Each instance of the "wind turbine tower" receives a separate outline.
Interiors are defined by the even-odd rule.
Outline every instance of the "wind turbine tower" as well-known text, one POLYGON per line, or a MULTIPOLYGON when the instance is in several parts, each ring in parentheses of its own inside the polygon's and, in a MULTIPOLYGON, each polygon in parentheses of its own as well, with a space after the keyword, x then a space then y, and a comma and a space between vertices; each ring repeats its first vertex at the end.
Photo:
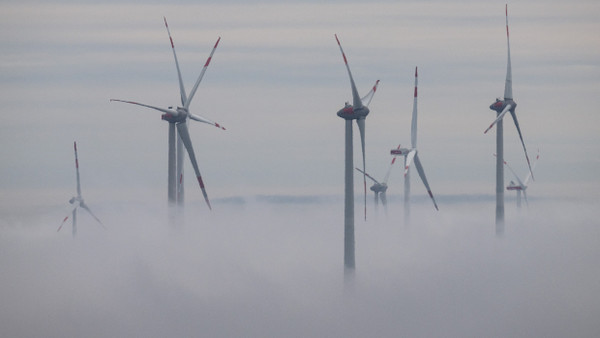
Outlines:
POLYGON ((393 156, 404 156, 405 163, 404 178, 404 207, 405 223, 408 224, 410 219, 410 166, 414 160, 417 171, 433 203, 436 210, 439 210, 436 202, 427 180, 424 170, 418 155, 417 144, 417 121, 418 79, 418 69, 416 66, 415 72, 413 107, 411 126, 411 148, 402 148, 392 149, 390 153, 393 156))
MULTIPOLYGON (((81 208, 85 210, 104 228, 104 226, 100 220, 94 214, 84 201, 81 192, 79 168, 77 149, 76 141, 74 144, 75 165, 76 171, 76 180, 77 196, 72 197, 68 202, 72 205, 72 209, 70 213, 72 218, 72 234, 75 238, 77 234, 77 209, 81 208)), ((57 232, 61 230, 64 224, 69 218, 69 216, 66 216, 57 230, 57 232)))
POLYGON ((504 161, 503 150, 503 118, 506 113, 510 112, 517 130, 525 155, 531 176, 533 180, 533 174, 531 166, 516 114, 515 109, 517 105, 513 99, 512 86, 512 76, 510 50, 507 7, 507 4, 505 8, 506 16, 507 52, 507 70, 505 83, 504 100, 498 98, 495 102, 491 104, 489 108, 497 112, 497 118, 492 123, 484 132, 485 134, 496 124, 496 215, 496 231, 497 235, 501 235, 504 230, 504 174, 503 165, 504 161))
POLYGON ((369 93, 361 98, 359 95, 348 64, 347 59, 337 35, 335 35, 336 40, 340 49, 350 79, 353 101, 351 106, 347 101, 344 107, 337 112, 337 115, 345 120, 345 188, 344 211, 344 265, 346 274, 353 275, 355 268, 355 250, 354 227, 354 203, 353 140, 352 120, 356 120, 359 129, 362 149, 364 200, 365 221, 366 219, 366 192, 365 147, 365 120, 370 111, 368 107, 376 91, 379 81, 378 79, 369 93))
POLYGON ((195 172, 200 187, 206 203, 209 209, 211 208, 207 193, 199 169, 189 134, 187 122, 188 118, 192 120, 209 124, 219 128, 225 130, 221 125, 205 118, 194 114, 189 111, 189 107, 201 81, 212 59, 214 53, 220 41, 220 37, 218 38, 195 83, 188 95, 184 87, 180 69, 174 45, 166 19, 164 17, 164 22, 167 30, 171 45, 176 67, 178 77, 180 93, 181 105, 175 109, 172 107, 162 108, 131 101, 112 99, 109 101, 114 101, 137 105, 162 112, 161 118, 169 123, 168 130, 168 206, 183 205, 184 196, 183 181, 183 157, 186 150, 195 172))

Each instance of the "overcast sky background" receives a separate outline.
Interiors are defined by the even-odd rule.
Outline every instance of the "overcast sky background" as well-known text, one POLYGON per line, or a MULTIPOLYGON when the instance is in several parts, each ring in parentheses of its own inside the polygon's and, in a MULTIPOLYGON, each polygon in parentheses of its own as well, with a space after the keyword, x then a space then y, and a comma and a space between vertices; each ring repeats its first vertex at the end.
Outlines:
MULTIPOLYGON (((218 36, 222 39, 190 110, 223 124, 227 131, 192 122, 191 135, 210 198, 263 194, 340 194, 343 183, 343 120, 334 114, 351 96, 348 77, 333 35, 337 33, 348 57, 359 91, 365 94, 377 78, 382 80, 367 120, 367 171, 377 178, 384 175, 391 158, 388 151, 399 144, 409 145, 414 66, 419 66, 419 141, 420 155, 434 193, 441 195, 463 193, 494 194, 495 133, 482 134, 495 115, 487 106, 503 94, 506 65, 504 2, 336 2, 325 4, 314 2, 205 3, 151 4, 72 1, 53 3, 4 2, 2 13, 0 80, 2 117, 0 182, 3 200, 15 201, 14 194, 24 190, 47 191, 51 194, 74 190, 72 142, 78 140, 84 191, 108 196, 151 188, 166 194, 167 124, 160 119, 160 112, 108 101, 114 97, 160 106, 177 105, 179 98, 176 72, 162 16, 168 18, 188 92, 191 88, 218 36)), ((598 196, 599 142, 597 107, 600 103, 600 38, 592 32, 598 32, 600 7, 595 1, 560 2, 520 1, 509 4, 514 91, 517 112, 531 158, 539 147, 541 156, 533 194, 552 195, 557 192, 598 196)), ((514 126, 509 119, 505 131, 505 158, 523 176, 527 168, 514 126)), ((401 169, 396 169, 390 180, 390 194, 402 192, 401 169)), ((187 179, 188 200, 202 199, 193 179, 187 179)), ((188 177, 193 171, 186 158, 188 177)), ((357 157, 361 148, 355 137, 357 157)))
MULTIPOLYGON (((380 329, 379 336, 516 336, 598 336, 600 256, 597 221, 600 196, 600 117, 600 2, 514 1, 509 4, 514 99, 518 104, 517 113, 531 159, 540 149, 540 160, 528 193, 530 208, 517 213, 512 194, 506 193, 507 232, 501 240, 494 235, 495 131, 483 134, 496 115, 487 107, 503 94, 506 65, 504 1, 284 1, 182 1, 166 4, 156 1, 54 1, 3 1, 0 7, 0 209, 1 325, 9 336, 161 336, 208 332, 215 336, 367 336, 380 329), (338 34, 361 95, 381 79, 366 125, 367 171, 377 178, 384 176, 390 161, 389 149, 409 144, 415 66, 419 67, 419 155, 441 210, 435 214, 417 175, 413 173, 414 227, 402 228, 402 166, 393 170, 387 194, 392 195, 389 219, 369 208, 369 222, 357 222, 357 281, 351 298, 342 290, 342 251, 344 122, 335 114, 351 96, 349 79, 333 34, 338 34), (177 75, 162 17, 167 16, 187 90, 191 88, 219 35, 222 39, 191 106, 192 112, 221 123, 227 130, 191 122, 190 133, 213 209, 209 214, 186 158, 186 223, 184 235, 171 233, 166 225, 167 127, 159 112, 108 100, 116 97, 164 107, 180 103, 177 75), (77 140, 83 196, 110 230, 105 233, 83 214, 78 241, 72 241, 69 231, 55 232, 76 186, 72 143, 77 140), (255 198, 266 195, 314 196, 288 200, 255 198)), ((505 159, 524 177, 528 169, 514 125, 509 118, 505 123, 505 159)), ((355 127, 355 160, 360 158, 360 141, 355 127)), ((355 175, 357 195, 363 179, 355 175)))

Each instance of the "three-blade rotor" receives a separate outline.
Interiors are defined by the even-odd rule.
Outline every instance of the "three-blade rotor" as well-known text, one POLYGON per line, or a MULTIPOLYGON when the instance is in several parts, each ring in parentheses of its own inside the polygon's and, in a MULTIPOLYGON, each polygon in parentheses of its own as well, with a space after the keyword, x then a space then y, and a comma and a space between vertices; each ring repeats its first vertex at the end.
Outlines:
POLYGON ((414 91, 413 106, 411 126, 411 149, 406 149, 402 153, 406 157, 404 173, 405 177, 408 173, 411 165, 414 162, 418 173, 436 209, 439 210, 436 202, 427 180, 422 164, 418 156, 417 143, 417 119, 418 115, 417 111, 418 95, 418 69, 416 66, 415 70, 414 91))
POLYGON ((190 113, 189 108, 200 83, 212 59, 214 53, 220 41, 220 36, 213 47, 210 54, 205 63, 191 91, 187 94, 185 90, 177 56, 175 49, 174 44, 166 18, 164 18, 165 25, 169 38, 176 66, 182 106, 175 109, 171 108, 163 108, 135 102, 115 99, 110 99, 113 101, 128 103, 156 110, 164 113, 162 118, 170 123, 175 123, 179 137, 184 145, 195 172, 197 179, 207 206, 211 209, 211 207, 205 187, 199 170, 189 133, 187 123, 188 118, 192 120, 212 125, 225 131, 225 128, 219 124, 203 117, 190 113))
MULTIPOLYGON (((509 170, 517 181, 518 185, 512 184, 506 188, 509 190, 519 190, 523 192, 524 198, 527 204, 528 204, 526 191, 528 187, 529 182, 532 177, 531 175, 531 171, 528 172, 526 177, 523 181, 520 178, 512 167, 508 163, 508 162, 504 160, 503 163, 509 170)), ((533 170, 537 164, 539 157, 539 148, 534 162, 531 169, 533 170)), ((496 154, 493 155, 496 156, 496 154)))
POLYGON ((69 213, 63 220, 57 231, 58 232, 61 230, 66 221, 70 218, 72 218, 73 228, 73 234, 77 233, 76 232, 76 217, 77 209, 81 207, 81 208, 85 210, 105 229, 106 229, 100 220, 91 210, 84 201, 81 192, 80 178, 77 145, 74 141, 74 151, 76 174, 76 184, 77 196, 73 197, 69 202, 73 205, 69 213))
POLYGON ((355 119, 359 130, 361 142, 363 169, 362 171, 363 175, 364 202, 365 216, 366 221, 366 170, 365 147, 365 123, 366 117, 369 113, 368 105, 370 104, 379 84, 379 80, 377 80, 370 91, 365 96, 361 98, 358 93, 346 56, 336 33, 335 37, 341 53, 349 76, 351 87, 353 102, 352 106, 347 105, 338 112, 338 116, 339 116, 347 120, 355 119))
POLYGON ((490 109, 494 110, 498 113, 497 117, 483 133, 486 133, 494 126, 503 119, 506 113, 510 112, 512 118, 518 133, 520 141, 522 145, 530 173, 533 179, 533 173, 532 168, 519 124, 516 114, 516 103, 513 99, 512 84, 512 72, 509 33, 507 6, 505 7, 506 21, 507 49, 507 69, 505 82, 504 101, 498 100, 490 106, 490 109))

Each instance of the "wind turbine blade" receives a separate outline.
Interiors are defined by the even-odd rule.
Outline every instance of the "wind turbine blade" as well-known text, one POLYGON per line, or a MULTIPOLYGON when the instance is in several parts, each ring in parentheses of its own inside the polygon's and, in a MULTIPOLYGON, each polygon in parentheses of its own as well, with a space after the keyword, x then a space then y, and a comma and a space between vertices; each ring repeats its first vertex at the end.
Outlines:
MULTIPOLYGON (((534 170, 536 166, 539 159, 539 148, 537 153, 536 158, 532 166, 532 170, 534 170)), ((526 183, 524 184, 528 184, 528 183, 531 178, 531 172, 529 172, 524 182, 526 183)))
POLYGON ((63 221, 57 230, 58 233, 62 228, 65 222, 68 220, 69 216, 66 216, 63 220, 63 221))
MULTIPOLYGON (((392 168, 395 162, 396 158, 396 156, 395 155, 392 159, 391 163, 385 176, 383 181, 386 185, 387 184, 391 171, 392 168)), ((400 143, 399 146, 396 148, 398 149, 402 148, 401 147, 400 143)))
POLYGON ((380 80, 377 80, 370 92, 363 97, 362 96, 361 101, 364 106, 368 106, 370 103, 377 89, 378 83, 379 85, 380 80))
POLYGON ((354 168, 358 171, 366 175, 366 177, 370 178, 374 183, 379 184, 380 184, 379 182, 367 173, 362 170, 358 168, 354 168))
POLYGON ((510 109, 512 106, 511 104, 507 104, 507 105, 504 109, 497 117, 492 123, 484 132, 484 134, 488 132, 497 122, 499 122, 510 109))
POLYGON ((137 105, 144 107, 145 107, 163 112, 167 114, 170 114, 175 116, 179 114, 177 111, 161 108, 144 104, 136 102, 123 100, 117 99, 110 99, 111 102, 120 102, 137 105))
POLYGON ((74 150, 75 160, 76 174, 77 192, 79 198, 81 198, 80 176, 79 171, 78 158, 76 141, 75 143, 74 141, 74 150))
POLYGON ((364 196, 364 207, 365 221, 366 219, 366 173, 365 148, 365 117, 357 119, 357 122, 360 134, 361 142, 362 155, 363 169, 363 174, 364 196))
POLYGON ((417 153, 416 149, 412 149, 408 154, 406 158, 406 163, 404 172, 404 176, 406 176, 409 170, 411 164, 417 153))
POLYGON ((208 207, 212 210, 206 191, 199 169, 197 163, 193 148, 187 127, 187 123, 183 122, 176 124, 179 135, 188 153, 191 162, 195 172, 199 184, 206 203, 208 207))
POLYGON ((426 188, 429 195, 432 200, 436 210, 439 210, 436 202, 430 188, 427 180, 425 174, 424 170, 417 154, 414 159, 416 168, 420 177, 426 188))
POLYGON ((180 90, 181 100, 182 105, 184 105, 187 99, 181 74, 179 65, 175 49, 174 44, 167 22, 166 17, 163 17, 165 25, 167 30, 171 45, 175 61, 177 71, 180 90))
POLYGON ((535 180, 534 175, 533 177, 533 172, 528 155, 524 141, 522 135, 519 124, 517 119, 516 114, 513 109, 513 111, 511 111, 511 115, 512 117, 518 132, 519 137, 522 144, 529 169, 530 174, 532 179, 535 180))
MULTIPOLYGON (((512 168, 507 162, 508 161, 503 161, 504 165, 509 169, 515 178, 518 182, 521 187, 525 187, 525 185, 520 179, 516 173, 512 168)), ((494 156, 497 156, 495 153, 494 156)))
POLYGON ((223 130, 227 130, 225 128, 218 123, 215 122, 197 115, 190 113, 188 113, 188 115, 190 118, 191 119, 200 122, 206 123, 214 126, 219 128, 223 130))
POLYGON ((416 148, 417 144, 417 102, 418 94, 417 96, 418 77, 417 66, 415 69, 415 78, 414 93, 413 110, 412 114, 411 131, 411 148, 416 148))
POLYGON ((354 109, 357 109, 362 107, 363 106, 362 101, 359 96, 355 83, 348 64, 347 59, 343 50, 340 42, 336 33, 335 37, 343 57, 349 76, 351 84, 352 93, 353 99, 353 105, 354 109))
POLYGON ((85 203, 82 203, 80 206, 90 214, 105 230, 106 228, 102 222, 100 220, 90 209, 85 203))
POLYGON ((77 208, 79 205, 79 203, 78 203, 74 205, 74 206, 64 218, 61 224, 57 230, 58 233, 62 228, 65 223, 70 217, 77 208))
POLYGON ((210 63, 214 53, 220 41, 220 37, 219 37, 214 46, 201 72, 184 105, 184 109, 189 109, 189 107, 193 98, 202 79, 206 71, 206 70, 210 63))
POLYGON ((529 207, 527 196, 526 191, 526 189, 524 189, 522 190, 524 199, 526 203, 527 207, 529 207))
POLYGON ((512 78, 511 61, 510 52, 509 31, 508 24, 507 3, 505 8, 506 12, 506 26, 508 54, 507 69, 504 98, 507 99, 511 99, 513 98, 512 91, 512 78))

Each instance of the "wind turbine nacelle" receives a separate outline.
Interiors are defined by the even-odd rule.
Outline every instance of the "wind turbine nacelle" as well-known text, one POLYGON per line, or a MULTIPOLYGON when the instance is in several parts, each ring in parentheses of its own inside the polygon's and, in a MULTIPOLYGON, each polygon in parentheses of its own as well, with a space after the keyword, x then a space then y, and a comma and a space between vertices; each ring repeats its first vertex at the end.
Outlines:
POLYGON ((514 180, 509 183, 511 184, 507 186, 506 189, 512 191, 522 191, 526 189, 527 188, 520 185, 515 184, 514 180))
POLYGON ((353 106, 346 103, 345 107, 339 110, 337 113, 338 116, 347 120, 350 120, 362 118, 366 117, 369 114, 370 110, 366 106, 356 109, 353 106))
POLYGON ((398 156, 407 156, 410 151, 410 149, 405 148, 401 148, 399 149, 392 149, 390 152, 391 155, 398 156))
POLYGON ((388 188, 387 184, 383 183, 376 183, 370 187, 370 190, 376 193, 386 192, 387 188, 388 188))
POLYGON ((511 112, 512 110, 513 112, 517 105, 512 99, 506 99, 504 100, 496 99, 496 101, 490 105, 489 109, 496 111, 497 113, 501 113, 509 103, 511 106, 511 112))
POLYGON ((186 111, 182 108, 178 107, 176 111, 174 111, 171 113, 166 113, 161 115, 161 119, 172 123, 179 122, 184 122, 186 114, 182 114, 181 111, 186 111))
POLYGON ((70 204, 74 204, 77 203, 82 204, 83 202, 83 200, 81 198, 77 197, 72 197, 69 201, 70 204))

